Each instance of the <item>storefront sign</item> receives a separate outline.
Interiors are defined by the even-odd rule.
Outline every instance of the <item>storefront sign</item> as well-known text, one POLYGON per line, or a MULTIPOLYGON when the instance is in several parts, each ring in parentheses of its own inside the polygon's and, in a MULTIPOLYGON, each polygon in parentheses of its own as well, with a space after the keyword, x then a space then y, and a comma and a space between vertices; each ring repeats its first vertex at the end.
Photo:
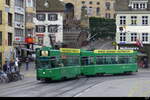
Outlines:
POLYGON ((133 53, 133 50, 95 50, 94 53, 133 53))
POLYGON ((135 47, 120 47, 121 50, 139 50, 139 48, 135 47))
POLYGON ((67 53, 80 53, 80 49, 76 49, 66 48, 60 48, 60 52, 67 53))
POLYGON ((41 37, 45 36, 43 35, 45 34, 36 34, 36 36, 41 37))

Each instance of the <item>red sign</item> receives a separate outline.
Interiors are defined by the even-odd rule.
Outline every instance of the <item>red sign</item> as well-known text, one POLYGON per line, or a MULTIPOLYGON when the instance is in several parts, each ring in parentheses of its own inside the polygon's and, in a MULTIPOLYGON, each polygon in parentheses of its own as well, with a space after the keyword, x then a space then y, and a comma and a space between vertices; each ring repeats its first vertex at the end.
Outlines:
POLYGON ((29 37, 25 39, 25 42, 29 44, 34 43, 33 40, 34 42, 33 38, 29 37))
POLYGON ((45 35, 43 34, 36 34, 36 36, 38 36, 41 37, 39 36, 43 37, 45 35))

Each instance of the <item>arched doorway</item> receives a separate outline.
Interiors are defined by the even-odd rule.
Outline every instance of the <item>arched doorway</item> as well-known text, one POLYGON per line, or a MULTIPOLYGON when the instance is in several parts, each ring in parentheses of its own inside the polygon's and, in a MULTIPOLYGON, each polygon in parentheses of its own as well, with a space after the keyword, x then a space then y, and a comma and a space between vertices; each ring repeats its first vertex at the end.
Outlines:
POLYGON ((65 19, 73 19, 74 17, 74 5, 71 3, 67 3, 65 6, 65 19))

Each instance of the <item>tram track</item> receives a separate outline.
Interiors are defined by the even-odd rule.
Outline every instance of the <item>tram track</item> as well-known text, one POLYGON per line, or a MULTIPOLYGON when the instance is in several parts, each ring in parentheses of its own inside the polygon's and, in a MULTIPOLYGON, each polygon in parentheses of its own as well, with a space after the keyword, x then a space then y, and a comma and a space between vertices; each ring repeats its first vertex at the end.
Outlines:
MULTIPOLYGON (((42 96, 43 97, 45 95, 49 95, 49 94, 50 91, 57 92, 61 91, 61 90, 73 85, 77 84, 78 83, 83 80, 84 82, 84 79, 75 79, 77 80, 73 80, 71 83, 67 84, 64 85, 59 87, 57 86, 56 86, 52 88, 47 89, 43 91, 41 91, 43 92, 37 95, 38 96, 42 96), (47 92, 48 94, 46 94, 47 92)), ((50 95, 51 96, 56 96, 54 95, 50 95)), ((56 94, 57 94, 58 93, 56 93, 56 94)))
POLYGON ((10 86, 2 88, 0 88, 0 96, 17 96, 17 94, 20 94, 20 97, 23 94, 27 94, 24 96, 30 96, 30 95, 34 97, 43 97, 47 96, 58 97, 63 96, 76 97, 82 93, 82 92, 86 91, 92 87, 103 82, 113 80, 122 79, 137 78, 141 78, 145 77, 149 78, 150 76, 149 72, 142 72, 131 75, 120 75, 116 76, 110 75, 103 76, 87 77, 82 77, 81 75, 81 78, 73 80, 68 80, 57 82, 48 83, 44 83, 34 80, 36 81, 23 82, 25 83, 14 85, 15 86, 10 86), (32 95, 30 94, 34 94, 32 95))

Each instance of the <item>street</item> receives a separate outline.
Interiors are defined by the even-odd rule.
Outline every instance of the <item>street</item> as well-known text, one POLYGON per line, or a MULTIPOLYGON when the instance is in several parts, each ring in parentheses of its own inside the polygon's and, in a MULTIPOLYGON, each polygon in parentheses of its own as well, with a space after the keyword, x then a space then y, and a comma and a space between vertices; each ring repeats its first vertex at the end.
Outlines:
POLYGON ((1 84, 0 87, 0 97, 145 97, 150 96, 150 86, 149 88, 150 80, 150 69, 139 69, 139 73, 133 73, 133 75, 114 75, 116 76, 111 75, 99 76, 87 77, 83 77, 83 76, 79 79, 72 79, 64 81, 55 82, 47 83, 41 82, 36 80, 35 70, 33 64, 29 64, 32 65, 32 66, 29 71, 24 71, 23 67, 22 71, 25 76, 26 77, 22 80, 5 84, 1 84))

